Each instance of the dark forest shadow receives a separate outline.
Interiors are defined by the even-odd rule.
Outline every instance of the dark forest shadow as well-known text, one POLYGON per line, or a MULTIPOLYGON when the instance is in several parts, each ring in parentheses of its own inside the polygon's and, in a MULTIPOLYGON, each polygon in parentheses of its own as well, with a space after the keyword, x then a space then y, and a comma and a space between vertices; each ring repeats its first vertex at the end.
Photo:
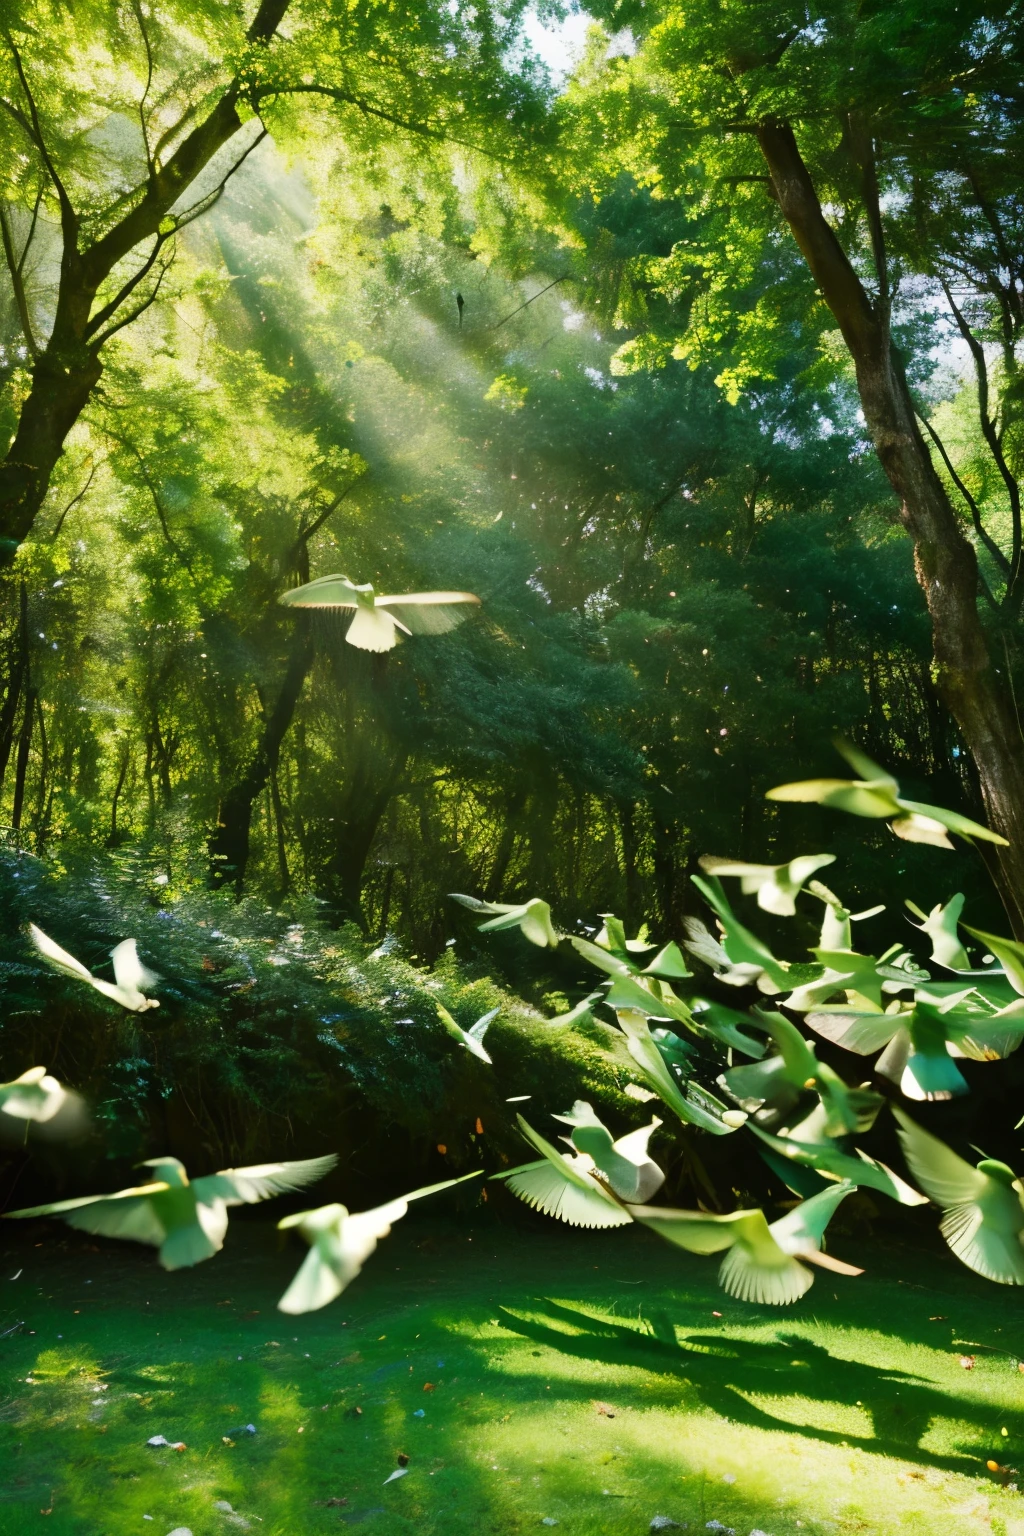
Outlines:
MULTIPOLYGON (((573 1357, 672 1375, 692 1386, 703 1405, 733 1422, 762 1429, 795 1433, 827 1444, 848 1446, 951 1472, 978 1475, 979 1452, 949 1455, 928 1451, 920 1443, 934 1419, 953 1418, 976 1424, 980 1438, 991 1430, 979 1417, 979 1405, 936 1387, 925 1378, 893 1368, 882 1369, 838 1356, 801 1335, 779 1333, 774 1341, 751 1341, 715 1334, 686 1334, 677 1339, 675 1325, 665 1312, 654 1312, 646 1319, 647 1331, 602 1319, 545 1298, 534 1303, 547 1314, 548 1321, 522 1317, 501 1307, 505 1327, 538 1343, 573 1357), (745 1395, 803 1396, 816 1401, 856 1405, 872 1417, 873 1436, 828 1430, 774 1415, 748 1400, 745 1395)), ((1024 1413, 1002 1413, 1012 1438, 1024 1433, 1024 1413)))

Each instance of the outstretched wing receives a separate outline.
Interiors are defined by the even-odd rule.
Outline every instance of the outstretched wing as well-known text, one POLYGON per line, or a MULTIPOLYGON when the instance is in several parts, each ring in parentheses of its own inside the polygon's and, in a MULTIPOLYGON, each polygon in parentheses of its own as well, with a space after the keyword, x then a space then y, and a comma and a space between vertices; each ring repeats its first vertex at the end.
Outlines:
POLYGON ((34 946, 41 955, 54 966, 66 974, 93 984, 95 979, 85 966, 57 944, 38 928, 35 924, 29 923, 27 928, 28 934, 34 946))
POLYGON ((84 1197, 6 1213, 8 1218, 59 1217, 75 1228, 97 1235, 137 1241, 155 1246, 162 1244, 166 1234, 148 1196, 167 1192, 167 1183, 156 1182, 151 1184, 128 1189, 109 1196, 84 1197))
POLYGON ((653 1132, 664 1123, 660 1118, 654 1117, 648 1125, 628 1133, 614 1142, 615 1151, 637 1165, 649 1160, 648 1143, 653 1132))
POLYGON ((392 1224, 407 1213, 407 1202, 403 1197, 369 1211, 341 1217, 337 1227, 314 1238, 310 1250, 288 1289, 278 1303, 278 1308, 288 1314, 297 1315, 321 1308, 337 1297, 360 1272, 363 1264, 374 1252, 378 1241, 388 1235, 392 1224))
POLYGON ((562 1169, 546 1159, 522 1167, 501 1176, 516 1195, 532 1207, 574 1226, 594 1229, 618 1227, 630 1223, 631 1218, 627 1212, 602 1191, 598 1185, 578 1173, 568 1160, 562 1159, 562 1169))
POLYGON ((627 1225, 631 1219, 619 1203, 597 1183, 577 1160, 562 1154, 518 1115, 517 1119, 524 1135, 543 1156, 545 1161, 526 1165, 495 1177, 504 1179, 518 1196, 533 1207, 572 1225, 595 1228, 627 1225))
POLYGON ((630 1204, 629 1212, 635 1220, 651 1228, 668 1241, 695 1253, 707 1255, 729 1248, 737 1241, 744 1240, 756 1247, 766 1241, 771 1242, 763 1213, 760 1209, 744 1210, 720 1216, 693 1211, 630 1204))
POLYGON ((139 959, 135 939, 127 939, 118 944, 111 952, 114 974, 118 987, 128 992, 135 991, 141 992, 155 986, 159 978, 145 967, 139 959))
POLYGON ((449 897, 472 911, 483 914, 504 914, 519 910, 518 906, 485 901, 475 897, 459 893, 449 893, 449 897))
POLYGON ((229 1206, 245 1203, 255 1203, 279 1194, 297 1191, 325 1176, 339 1161, 334 1153, 318 1158, 265 1164, 238 1169, 229 1169, 191 1181, 197 1200, 209 1206, 219 1199, 229 1206))
POLYGON ((820 1249, 827 1225, 838 1206, 856 1187, 852 1181, 845 1180, 803 1201, 785 1216, 771 1224, 770 1230, 774 1239, 786 1253, 807 1255, 808 1251, 816 1252, 820 1249))
POLYGON ((481 1017, 466 1033, 477 1042, 482 1044, 487 1030, 500 1011, 500 1006, 491 1010, 481 1017))
POLYGON ((480 599, 472 593, 455 591, 439 591, 375 597, 375 606, 384 607, 413 634, 433 635, 446 633, 455 628, 469 616, 473 606, 480 606, 480 599))
POLYGON ((857 1156, 851 1156, 832 1144, 806 1144, 790 1138, 779 1138, 748 1122, 750 1131, 781 1157, 829 1176, 836 1180, 848 1180, 855 1184, 876 1189, 905 1205, 918 1205, 926 1203, 926 1197, 914 1190, 884 1164, 859 1151, 857 1156))
POLYGON ((899 1126, 899 1136, 908 1167, 928 1196, 942 1208, 977 1201, 984 1192, 989 1182, 988 1178, 964 1160, 945 1144, 922 1128, 897 1106, 891 1107, 899 1126))
POLYGON ((353 608, 358 606, 353 584, 343 575, 328 575, 282 594, 278 600, 282 605, 306 608, 353 608))
POLYGON ((864 1012, 841 1004, 821 1011, 807 1012, 805 1021, 817 1034, 857 1054, 871 1055, 889 1043, 905 1021, 906 1015, 878 1012, 864 1012))

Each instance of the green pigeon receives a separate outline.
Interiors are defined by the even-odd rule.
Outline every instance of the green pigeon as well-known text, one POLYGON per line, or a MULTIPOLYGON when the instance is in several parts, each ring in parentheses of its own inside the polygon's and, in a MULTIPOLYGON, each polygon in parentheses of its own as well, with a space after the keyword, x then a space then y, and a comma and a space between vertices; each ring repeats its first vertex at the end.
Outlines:
MULTIPOLYGON (((763 965, 751 962, 733 963, 720 942, 710 932, 705 924, 698 918, 688 918, 683 921, 687 936, 683 943, 686 950, 711 968, 717 980, 731 986, 743 987, 757 984, 764 973, 763 965)), ((769 983, 770 990, 778 990, 769 983)))
POLYGON ((379 1240, 389 1235, 392 1224, 407 1213, 408 1203, 447 1189, 468 1179, 482 1176, 480 1170, 461 1177, 419 1189, 371 1210, 353 1214, 340 1204, 332 1204, 288 1216, 278 1223, 279 1230, 298 1229, 310 1246, 309 1252, 288 1288, 278 1303, 278 1309, 292 1316, 321 1309, 343 1292, 375 1250, 379 1240))
POLYGON ((141 1012, 160 1007, 159 1001, 144 994, 143 988, 152 988, 159 979, 139 961, 135 939, 127 939, 115 946, 111 953, 115 979, 113 983, 94 977, 86 967, 50 938, 34 924, 30 923, 27 929, 30 938, 37 951, 56 969, 67 975, 85 982, 103 995, 115 1001, 128 1011, 141 1012))
POLYGON ((601 999, 602 994, 596 991, 589 994, 569 1010, 546 1021, 551 1026, 564 1026, 594 1019, 593 1005, 601 999))
POLYGON ((959 971, 971 971, 970 960, 958 936, 958 926, 965 900, 963 893, 957 893, 945 904, 936 904, 928 914, 909 899, 905 903, 909 910, 922 920, 918 927, 929 938, 931 945, 931 960, 944 968, 959 971))
POLYGON ((835 862, 835 854, 802 855, 786 863, 774 866, 745 863, 708 855, 700 858, 698 862, 705 873, 713 877, 739 877, 743 894, 756 894, 757 904, 761 909, 778 916, 793 916, 796 912, 796 897, 818 870, 835 862))
POLYGON ((613 913, 600 914, 604 925, 593 941, 573 938, 573 945, 593 963, 612 974, 617 974, 600 952, 607 951, 623 968, 631 973, 662 977, 670 980, 689 979, 692 975, 678 946, 673 942, 663 946, 644 967, 634 956, 648 954, 656 947, 646 940, 646 924, 635 940, 626 937, 623 923, 613 913))
POLYGON ((1016 1003, 995 1012, 956 1006, 975 990, 969 987, 935 1005, 918 996, 911 1008, 893 1004, 885 1011, 867 1011, 854 1007, 835 1006, 806 1014, 805 1022, 812 1030, 846 1049, 866 1056, 881 1051, 874 1071, 894 1082, 905 1096, 914 1100, 941 1100, 966 1094, 969 1088, 953 1057, 962 1056, 981 1061, 1004 1059, 1024 1041, 1024 1008, 1016 1003))
POLYGON ((489 1065, 493 1064, 492 1059, 484 1047, 483 1042, 487 1030, 500 1011, 500 1006, 488 1011, 467 1031, 463 1029, 446 1009, 440 1003, 435 1001, 435 1006, 447 1032, 478 1059, 489 1065))
POLYGON ((731 1134, 746 1122, 747 1116, 743 1110, 730 1110, 712 1094, 693 1082, 686 1083, 685 1093, 671 1071, 657 1042, 652 1036, 647 1017, 636 1009, 620 1008, 616 1010, 620 1027, 625 1035, 628 1049, 638 1067, 645 1084, 685 1123, 696 1125, 717 1135, 731 1134))
POLYGON ((172 1157, 151 1158, 139 1165, 153 1169, 155 1178, 149 1183, 112 1194, 72 1199, 6 1213, 7 1218, 60 1217, 71 1226, 98 1235, 136 1241, 158 1247, 161 1265, 168 1270, 189 1267, 210 1258, 222 1248, 228 1224, 227 1207, 255 1203, 279 1194, 294 1192, 320 1179, 338 1163, 334 1154, 323 1157, 225 1170, 190 1181, 183 1163, 172 1157))
POLYGON ((1004 1284, 1024 1284, 1024 1186, 1008 1165, 994 1159, 983 1159, 974 1168, 942 1142, 927 1132, 896 1106, 894 1111, 907 1166, 930 1198, 944 1211, 940 1229, 949 1247, 965 1265, 986 1278, 1004 1284))
MULTIPOLYGON (((756 985, 759 991, 772 995, 813 983, 824 975, 822 964, 780 962, 762 940, 740 923, 730 905, 719 880, 712 876, 706 881, 695 875, 692 880, 716 915, 721 931, 721 948, 732 972, 718 973, 715 978, 734 984, 756 985)), ((692 940, 687 947, 694 951, 692 940)))
POLYGON ((614 1193, 622 1200, 646 1203, 665 1181, 665 1174, 649 1156, 648 1145, 651 1135, 663 1123, 657 1116, 646 1126, 614 1140, 589 1103, 578 1099, 569 1112, 552 1117, 572 1127, 571 1141, 575 1152, 589 1156, 614 1193))
POLYGON ((524 1137, 542 1154, 540 1160, 491 1176, 507 1183, 514 1193, 528 1205, 571 1225, 586 1228, 611 1228, 629 1224, 632 1218, 599 1177, 595 1177, 596 1165, 590 1155, 562 1153, 531 1127, 520 1114, 516 1116, 524 1137))
POLYGON ((450 897, 474 912, 484 914, 494 914, 490 920, 479 925, 478 932, 503 931, 518 927, 528 940, 539 947, 557 947, 561 937, 552 924, 550 904, 536 897, 522 904, 508 904, 489 902, 470 896, 458 893, 449 893, 450 897))
POLYGON ((766 1305, 788 1305, 798 1300, 813 1286, 814 1276, 807 1263, 844 1275, 858 1275, 864 1272, 821 1252, 826 1226, 842 1200, 857 1187, 851 1182, 842 1182, 816 1194, 770 1225, 760 1209, 743 1210, 724 1215, 646 1206, 629 1206, 631 1216, 670 1242, 700 1255, 727 1250, 719 1271, 719 1282, 726 1293, 738 1300, 766 1305))
POLYGON ((11 1115, 12 1120, 33 1120, 42 1127, 63 1110, 65 1115, 70 1106, 81 1103, 77 1094, 73 1094, 47 1072, 45 1066, 32 1066, 10 1083, 0 1083, 0 1114, 11 1115))
POLYGON ((759 1027, 751 1015, 709 998, 695 995, 691 1000, 693 1022, 698 1030, 732 1049, 754 1058, 762 1058, 767 1052, 765 1041, 748 1032, 759 1027))
MULTIPOLYGON (((738 921, 717 878, 713 877, 706 881, 695 875, 691 879, 717 916, 722 933, 721 946, 731 967, 743 966, 746 971, 745 984, 755 983, 760 991, 774 993, 791 989, 794 979, 806 980, 802 974, 797 978, 790 977, 790 968, 778 961, 767 946, 754 934, 738 921)), ((821 974, 816 968, 813 974, 821 974)))
POLYGON ((824 911, 819 941, 820 948, 827 950, 852 950, 852 923, 868 919, 885 911, 884 905, 878 905, 856 913, 852 912, 821 882, 811 880, 808 884, 807 890, 823 901, 824 911))
POLYGON ((818 1093, 824 1113, 821 1122, 824 1136, 836 1138, 869 1129, 883 1102, 880 1095, 861 1089, 851 1089, 827 1063, 818 1061, 813 1042, 807 1041, 797 1028, 782 1015, 765 1011, 759 1015, 764 1028, 776 1045, 779 1053, 754 1063, 732 1068, 719 1076, 718 1083, 743 1109, 762 1118, 765 1111, 777 1118, 796 1106, 806 1091, 818 1093))
POLYGON ((353 615, 345 636, 346 641, 355 647, 373 652, 384 652, 393 648, 403 636, 443 634, 455 628, 467 618, 473 606, 480 606, 480 599, 472 593, 456 591, 435 591, 394 595, 377 595, 372 584, 355 584, 343 575, 328 575, 282 594, 278 601, 283 605, 300 608, 351 611, 353 615))
POLYGON ((811 1168, 832 1179, 869 1187, 887 1195, 903 1205, 913 1206, 926 1203, 926 1198, 903 1181, 885 1165, 859 1150, 853 1156, 834 1144, 813 1144, 773 1135, 752 1124, 748 1127, 761 1141, 780 1157, 806 1168, 811 1168))
POLYGON ((819 779, 781 785, 768 791, 766 798, 776 801, 816 803, 867 818, 889 820, 892 831, 905 840, 952 848, 947 833, 953 832, 968 840, 977 838, 1008 847, 1006 839, 959 814, 943 808, 900 798, 898 781, 858 749, 846 741, 836 740, 835 748, 860 777, 855 780, 819 779))

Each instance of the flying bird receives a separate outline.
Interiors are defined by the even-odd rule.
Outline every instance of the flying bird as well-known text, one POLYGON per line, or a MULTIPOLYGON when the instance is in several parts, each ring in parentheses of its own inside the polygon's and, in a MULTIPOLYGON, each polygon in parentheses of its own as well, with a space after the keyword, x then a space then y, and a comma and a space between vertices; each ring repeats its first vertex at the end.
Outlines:
POLYGON ((767 791, 766 798, 777 801, 816 803, 866 818, 889 820, 892 831, 902 839, 952 849, 947 833, 951 831, 968 840, 979 839, 1006 846, 1006 839, 958 813, 939 807, 900 798, 898 781, 848 741, 836 740, 834 744, 840 754, 860 777, 854 780, 822 779, 783 784, 767 791))
POLYGON ((806 1023, 817 1033, 848 1050, 867 1056, 881 1050, 873 1070, 897 1084, 906 1097, 916 1100, 942 1100, 966 1094, 970 1089, 953 1056, 985 1061, 1007 1058, 1024 1041, 1024 1006, 1019 999, 1001 1010, 989 1012, 970 1007, 967 1000, 973 989, 969 987, 936 1005, 918 997, 912 1007, 891 1011, 867 1011, 856 1006, 829 1006, 806 1014, 806 1023))
POLYGON ((674 941, 667 944, 643 967, 637 957, 647 954, 656 947, 646 941, 646 926, 636 939, 626 939, 623 922, 612 914, 601 914, 604 925, 593 941, 572 935, 571 943, 591 964, 613 976, 651 976, 668 980, 689 979, 692 975, 678 946, 674 941))
POLYGON ((830 1179, 872 1188, 909 1207, 926 1203, 926 1197, 916 1191, 885 1165, 859 1150, 853 1156, 833 1142, 813 1144, 788 1138, 777 1137, 751 1124, 750 1129, 762 1142, 780 1157, 804 1168, 810 1168, 830 1179))
POLYGON ((93 976, 85 966, 52 940, 35 925, 29 923, 28 934, 37 951, 56 969, 67 975, 85 982, 129 1011, 140 1012, 160 1007, 159 1001, 144 995, 143 989, 155 986, 159 978, 145 967, 138 958, 135 939, 123 940, 110 952, 115 976, 115 984, 93 976))
POLYGON ((676 1245, 702 1255, 727 1250, 719 1271, 719 1282, 726 1293, 741 1301, 772 1305, 791 1305, 813 1286, 814 1275, 805 1265, 809 1263, 836 1273, 855 1276, 864 1272, 821 1252, 825 1230, 838 1205, 856 1186, 844 1181, 805 1200, 785 1216, 769 1225, 761 1209, 744 1210, 725 1215, 645 1206, 629 1206, 632 1217, 676 1245))
POLYGON ((539 947, 557 947, 561 937, 552 924, 550 904, 536 897, 522 904, 508 904, 489 902, 467 895, 449 892, 450 897, 469 909, 480 914, 494 914, 490 920, 479 925, 478 932, 503 931, 518 927, 528 940, 539 947))
POLYGON ((345 636, 347 642, 358 648, 374 652, 384 652, 394 648, 402 636, 443 634, 455 628, 468 617, 471 605, 480 606, 480 599, 472 593, 456 591, 438 591, 391 595, 377 595, 372 584, 354 584, 344 575, 328 575, 282 594, 278 600, 283 605, 302 608, 352 611, 353 615, 345 636))
POLYGON ((639 1069, 645 1086, 654 1092, 684 1123, 693 1124, 720 1136, 733 1132, 747 1121, 747 1113, 742 1110, 731 1110, 713 1095, 692 1080, 681 1086, 665 1059, 665 1055, 651 1032, 648 1020, 638 1009, 619 1007, 616 1011, 618 1022, 626 1038, 627 1047, 639 1069))
POLYGON ((946 904, 936 904, 928 914, 909 899, 904 903, 911 912, 922 920, 918 926, 931 942, 931 960, 946 969, 964 972, 971 971, 971 963, 966 951, 959 938, 958 927, 965 900, 963 893, 956 893, 946 904))
POLYGON ((743 894, 756 894, 757 904, 763 910, 779 916, 794 916, 796 911, 795 898, 818 870, 835 862, 836 855, 819 854, 801 856, 783 864, 772 866, 746 863, 713 856, 703 856, 698 861, 704 872, 713 877, 739 877, 743 894))
POLYGON ((552 1117, 572 1127, 571 1142, 576 1153, 588 1155, 611 1189, 623 1201, 645 1203, 665 1182, 665 1172, 649 1157, 648 1146, 651 1135, 663 1122, 656 1116, 648 1125, 614 1140, 589 1103, 578 1099, 569 1112, 552 1117))
POLYGON ((499 1006, 486 1013, 467 1031, 463 1029, 446 1009, 440 1003, 435 1001, 435 1006, 447 1032, 478 1059, 489 1065, 493 1064, 492 1059, 482 1043, 488 1028, 500 1011, 499 1006))
POLYGON ((145 1243, 158 1248, 161 1265, 168 1270, 189 1267, 210 1258, 222 1248, 228 1224, 227 1207, 256 1203, 279 1194, 294 1192, 320 1179, 336 1165, 337 1157, 333 1154, 323 1157, 225 1170, 190 1181, 183 1163, 172 1157, 152 1158, 139 1165, 153 1170, 153 1181, 112 1194, 78 1198, 6 1213, 9 1218, 59 1217, 72 1226, 93 1234, 145 1243))
POLYGON ((40 1065, 28 1070, 12 1082, 0 1084, 0 1112, 19 1120, 44 1124, 52 1121, 62 1110, 66 1112, 71 1106, 80 1106, 81 1101, 40 1065))
POLYGON ((1024 1186, 1008 1165, 993 1159, 982 1159, 975 1168, 894 1105, 901 1143, 908 1166, 929 1197, 944 1211, 940 1229, 950 1249, 972 1270, 991 1280, 1005 1284, 1024 1284, 1024 1186))
POLYGON ((598 1176, 595 1161, 585 1153, 562 1153, 529 1125, 521 1115, 516 1116, 524 1137, 542 1154, 540 1160, 491 1176, 508 1183, 513 1192, 528 1205, 571 1225, 587 1228, 610 1228, 630 1224, 632 1218, 598 1176))
POLYGON ((803 1094, 809 1090, 817 1093, 824 1112, 821 1129, 827 1137, 840 1137, 869 1129, 882 1105, 882 1097, 866 1089, 851 1089, 828 1064, 817 1059, 813 1042, 808 1041, 790 1021, 778 1013, 763 1012, 760 1016, 761 1024, 776 1045, 778 1053, 756 1062, 729 1069, 719 1077, 718 1083, 743 1109, 763 1120, 767 1116, 782 1117, 797 1106, 803 1094))
POLYGON ((361 1271, 363 1264, 373 1254, 379 1240, 389 1235, 392 1224, 407 1214, 408 1202, 428 1196, 480 1175, 475 1171, 470 1174, 417 1190, 369 1211, 352 1214, 342 1204, 333 1204, 288 1216, 278 1223, 280 1231, 297 1228, 310 1246, 309 1253, 277 1306, 282 1312, 296 1315, 319 1309, 335 1299, 361 1271))

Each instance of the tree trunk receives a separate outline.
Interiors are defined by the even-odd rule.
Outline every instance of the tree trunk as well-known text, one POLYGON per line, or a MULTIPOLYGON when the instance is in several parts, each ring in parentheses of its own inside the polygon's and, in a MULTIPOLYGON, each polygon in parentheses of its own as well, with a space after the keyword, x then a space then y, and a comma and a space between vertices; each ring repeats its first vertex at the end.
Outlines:
POLYGON ((8 688, 0 714, 0 788, 2 788, 13 745, 16 717, 21 695, 28 673, 28 612, 26 583, 22 581, 20 585, 20 609, 18 651, 12 658, 8 680, 8 688))
POLYGON ((237 780, 221 799, 217 826, 208 841, 211 885, 215 888, 234 883, 237 895, 241 896, 250 848, 250 830, 253 803, 264 789, 277 766, 282 742, 291 722, 304 683, 313 662, 314 648, 305 623, 294 638, 287 667, 277 700, 271 712, 265 716, 261 736, 255 752, 237 780))
MULTIPOLYGON (((138 284, 156 270, 153 263, 170 234, 161 228, 176 203, 243 124, 237 108, 243 93, 243 80, 236 76, 163 164, 151 163, 137 198, 129 199, 128 212, 80 250, 81 219, 57 180, 63 246, 53 326, 48 344, 33 365, 33 383, 21 412, 18 429, 0 469, 0 566, 10 563, 32 527, 69 431, 78 419, 101 375, 100 350, 112 334, 144 312, 157 296, 160 278, 156 274, 146 293, 138 284), (102 285, 125 258, 148 240, 155 242, 147 257, 140 258, 138 271, 123 281, 115 294, 94 315, 93 306, 102 285)), ((261 0, 245 36, 250 43, 269 44, 282 20, 291 0, 261 0)))
POLYGON ((335 910, 340 921, 352 921, 366 932, 367 926, 361 902, 363 878, 366 864, 381 821, 396 793, 407 764, 405 755, 395 758, 384 768, 378 754, 360 759, 346 785, 335 823, 336 830, 334 851, 328 869, 328 876, 333 889, 335 910))
POLYGON ((31 685, 26 692, 22 728, 20 736, 16 761, 12 819, 12 825, 15 831, 20 831, 23 815, 24 801, 37 695, 31 685))
POLYGON ((62 453, 65 439, 84 409, 103 369, 98 357, 90 356, 69 369, 55 348, 48 348, 35 364, 32 387, 22 407, 17 431, 0 470, 0 565, 9 564, 30 530, 47 493, 53 472, 62 453))
POLYGON ((761 126, 757 134, 780 207, 852 355, 864 415, 878 458, 901 503, 900 518, 914 545, 915 570, 932 620, 933 676, 938 691, 957 722, 974 761, 989 824, 1010 842, 994 854, 998 888, 1016 937, 1024 940, 1024 743, 1009 693, 994 670, 978 611, 978 568, 974 547, 965 536, 924 441, 901 363, 893 350, 885 304, 873 304, 826 219, 790 126, 772 121, 761 126))

